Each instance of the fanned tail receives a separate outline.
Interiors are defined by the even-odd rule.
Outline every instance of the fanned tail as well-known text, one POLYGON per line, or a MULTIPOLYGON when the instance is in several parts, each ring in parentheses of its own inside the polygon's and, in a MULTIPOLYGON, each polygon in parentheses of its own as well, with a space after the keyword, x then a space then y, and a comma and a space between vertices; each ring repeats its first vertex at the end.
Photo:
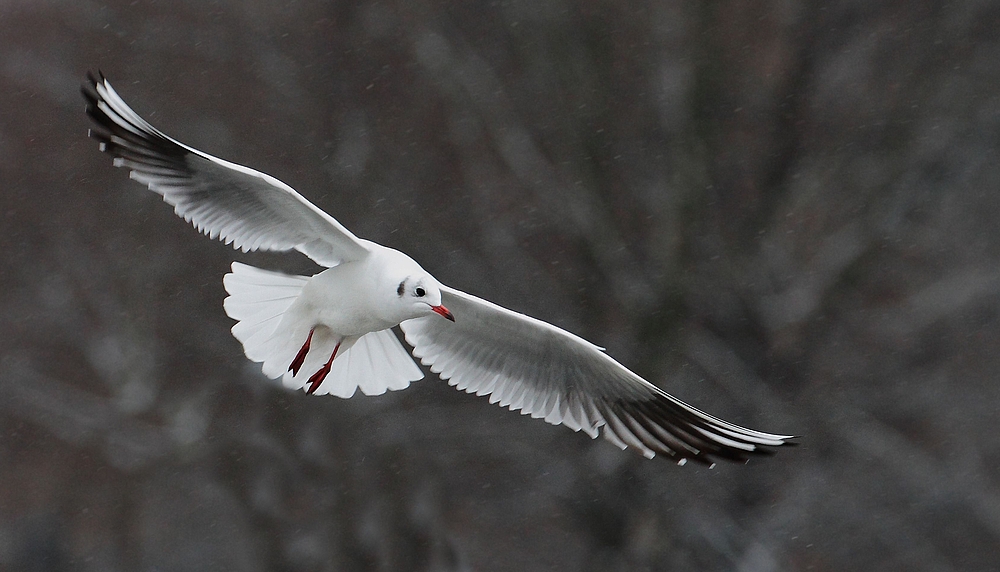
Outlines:
MULTIPOLYGON (((389 390, 404 390, 411 382, 423 378, 423 373, 390 329, 369 333, 359 338, 346 338, 326 380, 315 390, 317 395, 329 394, 349 399, 359 388, 364 395, 380 395, 389 390)), ((314 362, 307 358, 299 374, 293 376, 291 371, 284 374, 283 382, 286 387, 298 389, 304 386, 312 371, 329 356, 329 352, 325 349, 315 355, 314 362)))

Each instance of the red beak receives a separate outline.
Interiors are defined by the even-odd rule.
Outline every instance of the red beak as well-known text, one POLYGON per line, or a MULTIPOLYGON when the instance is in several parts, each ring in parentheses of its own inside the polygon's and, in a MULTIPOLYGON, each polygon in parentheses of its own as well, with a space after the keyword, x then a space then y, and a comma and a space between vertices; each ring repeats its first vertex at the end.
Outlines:
POLYGON ((453 315, 447 308, 442 305, 437 306, 431 306, 431 308, 434 312, 451 321, 455 323, 455 319, 453 315))

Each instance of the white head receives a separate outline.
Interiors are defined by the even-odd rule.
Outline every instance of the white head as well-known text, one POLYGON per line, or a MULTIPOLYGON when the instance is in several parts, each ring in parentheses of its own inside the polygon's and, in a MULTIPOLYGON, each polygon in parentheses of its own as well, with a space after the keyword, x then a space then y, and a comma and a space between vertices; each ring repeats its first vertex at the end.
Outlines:
POLYGON ((379 282, 379 288, 392 288, 391 292, 379 292, 379 298, 392 298, 391 306, 397 316, 404 316, 401 321, 407 319, 426 316, 435 313, 452 321, 456 321, 450 311, 442 305, 441 287, 437 280, 406 255, 395 250, 387 249, 383 277, 379 282))

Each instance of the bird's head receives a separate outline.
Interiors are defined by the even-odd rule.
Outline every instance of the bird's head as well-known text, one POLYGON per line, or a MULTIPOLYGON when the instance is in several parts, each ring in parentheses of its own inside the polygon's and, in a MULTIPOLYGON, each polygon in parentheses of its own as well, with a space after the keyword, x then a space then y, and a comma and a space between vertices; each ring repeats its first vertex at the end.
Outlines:
POLYGON ((431 276, 425 272, 406 276, 401 279, 396 288, 396 295, 401 303, 411 308, 421 316, 428 315, 433 312, 454 322, 454 317, 448 309, 442 305, 442 297, 439 283, 431 276))
POLYGON ((403 320, 412 318, 423 317, 435 313, 451 321, 455 321, 453 315, 442 303, 441 285, 438 281, 409 257, 397 251, 386 249, 388 263, 385 267, 387 271, 385 277, 379 282, 392 289, 391 293, 385 292, 380 295, 393 298, 392 305, 403 320))

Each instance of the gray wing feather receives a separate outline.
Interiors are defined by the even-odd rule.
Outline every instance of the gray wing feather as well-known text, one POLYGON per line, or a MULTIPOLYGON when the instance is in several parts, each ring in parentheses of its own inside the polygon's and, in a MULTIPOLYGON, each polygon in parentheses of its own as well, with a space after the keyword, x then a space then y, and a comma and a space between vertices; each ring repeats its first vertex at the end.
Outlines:
POLYGON ((129 169, 131 178, 145 184, 175 208, 175 212, 204 233, 242 250, 299 250, 320 264, 329 267, 344 261, 363 258, 369 252, 365 244, 334 219, 304 198, 288 185, 269 175, 209 155, 170 138, 143 119, 126 104, 104 77, 89 75, 82 91, 88 102, 87 112, 101 128, 89 134, 100 142, 101 150, 115 155, 114 165, 129 169))
POLYGON ((455 315, 455 323, 434 316, 402 322, 401 327, 416 357, 456 388, 479 395, 490 395, 490 402, 597 437, 601 433, 620 448, 633 447, 649 458, 659 453, 682 463, 689 459, 711 464, 714 459, 744 460, 753 454, 769 453, 771 448, 787 444, 793 436, 771 434, 744 428, 703 412, 679 400, 638 376, 604 353, 601 348, 560 328, 448 287, 442 287, 442 303, 455 315))

